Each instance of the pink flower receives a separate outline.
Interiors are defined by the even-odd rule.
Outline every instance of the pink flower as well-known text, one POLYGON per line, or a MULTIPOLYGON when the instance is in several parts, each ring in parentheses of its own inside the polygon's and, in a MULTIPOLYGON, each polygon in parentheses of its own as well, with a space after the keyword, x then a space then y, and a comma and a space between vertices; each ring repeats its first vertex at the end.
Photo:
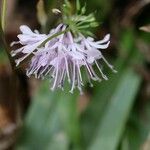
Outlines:
POLYGON ((19 41, 15 42, 12 42, 11 45, 12 46, 15 44, 21 44, 22 46, 22 47, 16 50, 12 51, 11 50, 11 55, 13 56, 17 56, 15 55, 22 53, 23 55, 24 56, 20 58, 15 61, 16 62, 16 66, 18 66, 22 60, 23 61, 25 59, 39 47, 37 46, 41 46, 39 45, 48 38, 48 36, 44 34, 39 34, 39 32, 38 31, 32 32, 30 28, 28 26, 24 25, 20 26, 20 31, 23 33, 18 35, 19 41))
POLYGON ((99 59, 101 59, 115 72, 116 72, 113 68, 113 66, 109 64, 100 51, 100 49, 105 49, 109 46, 110 40, 110 34, 106 35, 103 40, 99 41, 94 41, 94 39, 90 37, 87 38, 80 34, 78 37, 74 37, 72 33, 69 31, 54 38, 48 41, 41 46, 42 43, 48 38, 55 34, 65 30, 67 25, 59 24, 56 29, 52 29, 48 35, 43 34, 39 34, 37 31, 33 32, 26 26, 21 26, 20 29, 22 34, 18 35, 19 42, 15 42, 11 45, 20 43, 23 47, 11 52, 12 56, 22 53, 24 56, 16 60, 16 65, 17 65, 31 54, 33 54, 30 64, 28 69, 27 67, 27 76, 35 75, 36 78, 40 78, 44 79, 45 77, 49 77, 52 85, 51 88, 53 90, 59 87, 63 89, 65 80, 68 79, 68 81, 71 85, 71 89, 70 92, 72 93, 76 86, 82 94, 82 90, 83 82, 81 71, 81 67, 85 68, 90 84, 92 80, 101 81, 100 77, 96 73, 93 66, 96 65, 102 77, 106 80, 108 80, 107 76, 103 72, 98 62, 99 59))

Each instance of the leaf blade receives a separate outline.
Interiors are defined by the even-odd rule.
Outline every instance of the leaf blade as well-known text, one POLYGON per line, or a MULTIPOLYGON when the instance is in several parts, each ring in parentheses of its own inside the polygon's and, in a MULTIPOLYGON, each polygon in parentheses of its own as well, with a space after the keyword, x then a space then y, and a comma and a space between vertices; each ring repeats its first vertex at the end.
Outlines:
POLYGON ((133 101, 134 103, 134 98, 136 94, 141 81, 139 76, 136 75, 133 71, 129 69, 130 70, 125 70, 125 72, 120 80, 120 82, 117 89, 113 96, 110 100, 111 101, 106 112, 102 119, 102 122, 99 127, 98 132, 95 138, 95 139, 89 148, 89 150, 94 150, 97 148, 105 149, 110 150, 115 150, 117 147, 121 136, 123 131, 130 111, 132 107, 133 101), (116 118, 116 120, 112 120, 112 118, 116 118), (127 93, 124 92, 129 92, 127 93))

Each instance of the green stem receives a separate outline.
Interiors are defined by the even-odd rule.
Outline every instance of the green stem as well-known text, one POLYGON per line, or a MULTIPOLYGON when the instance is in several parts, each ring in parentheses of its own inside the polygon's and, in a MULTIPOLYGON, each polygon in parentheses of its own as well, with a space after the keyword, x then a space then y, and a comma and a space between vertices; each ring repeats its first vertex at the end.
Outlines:
POLYGON ((44 46, 47 42, 58 36, 67 32, 71 29, 67 28, 66 30, 56 33, 48 38, 39 45, 39 47, 40 47, 44 46))
POLYGON ((2 26, 3 32, 5 29, 5 25, 6 19, 5 21, 6 16, 6 12, 7 0, 3 0, 2 2, 2 6, 1 19, 2 26))
POLYGON ((9 51, 10 48, 7 44, 5 37, 4 32, 2 28, 2 24, 0 20, 0 42, 1 40, 3 44, 2 44, 7 55, 11 66, 13 71, 15 70, 15 63, 13 59, 10 54, 10 49, 9 51))

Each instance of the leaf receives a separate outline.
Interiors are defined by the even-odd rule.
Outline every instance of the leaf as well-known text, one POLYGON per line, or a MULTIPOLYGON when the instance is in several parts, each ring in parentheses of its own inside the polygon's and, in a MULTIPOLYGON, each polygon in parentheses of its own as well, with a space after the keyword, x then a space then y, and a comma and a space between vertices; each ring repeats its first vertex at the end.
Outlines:
POLYGON ((97 131, 97 133, 93 142, 89 148, 89 150, 95 150, 99 148, 103 149, 112 150, 116 150, 117 147, 120 140, 120 138, 124 130, 125 124, 128 118, 128 116, 131 110, 135 97, 136 94, 139 88, 140 82, 141 81, 140 77, 135 74, 131 69, 127 69, 129 70, 125 70, 120 80, 116 90, 115 91, 112 97, 111 99, 110 97, 110 102, 108 106, 108 108, 106 108, 105 113, 104 115, 97 131))
POLYGON ((67 150, 70 144, 70 143, 79 144, 80 144, 79 131, 78 119, 76 111, 76 106, 77 94, 72 95, 72 94, 60 91, 51 92, 48 87, 48 82, 44 82, 39 89, 33 101, 26 117, 25 121, 20 138, 19 139, 18 144, 16 147, 17 150, 35 150, 33 149, 40 150, 67 150))
POLYGON ((86 111, 82 116, 82 126, 84 138, 84 142, 87 148, 88 148, 90 144, 94 141, 95 134, 96 134, 100 124, 102 122, 102 118, 104 114, 106 108, 110 101, 110 96, 111 98, 118 84, 118 80, 120 79, 120 74, 122 74, 122 69, 124 65, 119 63, 121 63, 122 62, 118 61, 115 66, 117 66, 118 74, 112 75, 108 81, 104 81, 101 83, 97 83, 100 85, 95 86, 94 92, 92 97, 91 102, 89 105, 88 109, 86 111), (121 65, 119 68, 119 64, 121 65))
POLYGON ((34 98, 25 120, 21 135, 19 138, 19 140, 16 149, 21 150, 19 149, 27 150, 34 149, 38 150, 42 149, 46 149, 46 148, 52 141, 54 142, 58 138, 61 133, 65 140, 65 136, 64 133, 61 132, 59 125, 57 122, 56 106, 58 101, 57 99, 59 94, 54 93, 50 93, 48 87, 47 89, 48 85, 46 82, 39 88, 39 90, 34 98), (53 139, 52 137, 53 134, 53 139))
MULTIPOLYGON (((84 112, 81 118, 82 119, 81 121, 83 132, 85 145, 88 147, 93 140, 93 138, 97 132, 97 128, 98 128, 105 110, 110 101, 110 99, 115 91, 117 87, 122 74, 124 69, 126 68, 126 60, 127 59, 119 57, 114 65, 116 69, 119 72, 116 74, 110 74, 108 71, 109 76, 109 80, 107 81, 103 81, 100 83, 98 83, 94 86, 92 95, 91 102, 85 113, 84 112)), ((131 53, 130 52, 133 48, 133 44, 129 42, 134 40, 132 39, 134 38, 131 31, 127 31, 120 37, 123 39, 120 44, 121 47, 124 46, 124 49, 121 50, 125 52, 127 47, 127 53, 131 53)))
MULTIPOLYGON (((139 106, 135 105, 135 106, 131 113, 130 112, 130 117, 126 127, 125 135, 122 137, 126 136, 125 138, 127 139, 129 143, 130 149, 135 150, 139 149, 139 147, 144 147, 149 142, 149 138, 150 126, 149 127, 150 121, 150 105, 149 101, 144 101, 144 105, 142 102, 139 106), (145 106, 142 106, 143 105, 145 106)), ((141 100, 142 101, 143 103, 143 100, 141 100)))
POLYGON ((74 146, 75 149, 80 149, 82 146, 81 140, 82 142, 81 135, 80 136, 81 132, 79 121, 77 109, 77 98, 78 93, 74 93, 73 95, 69 93, 70 94, 65 94, 65 99, 64 96, 60 97, 59 102, 60 100, 59 107, 58 105, 59 112, 61 119, 60 117, 63 127, 64 125, 64 128, 71 141, 74 146))
POLYGON ((79 12, 81 7, 80 5, 80 1, 78 0, 76 0, 76 6, 77 12, 79 12))

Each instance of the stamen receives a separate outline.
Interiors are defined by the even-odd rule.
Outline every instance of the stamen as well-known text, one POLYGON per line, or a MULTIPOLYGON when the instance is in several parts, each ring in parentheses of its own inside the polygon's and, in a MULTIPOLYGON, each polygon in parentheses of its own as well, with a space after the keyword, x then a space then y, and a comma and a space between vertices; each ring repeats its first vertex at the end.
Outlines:
POLYGON ((64 75, 61 82, 61 87, 63 91, 64 89, 64 84, 66 76, 66 72, 65 70, 64 75))
POLYGON ((54 80, 53 87, 50 89, 53 91, 55 89, 57 80, 58 78, 58 63, 57 61, 56 72, 56 77, 55 75, 54 80))
POLYGON ((20 41, 15 41, 11 43, 10 46, 11 47, 15 45, 20 43, 20 41))
POLYGON ((93 76, 91 71, 86 61, 85 65, 86 63, 86 67, 92 80, 97 81, 97 79, 93 76))
POLYGON ((73 62, 73 74, 72 83, 72 87, 70 91, 70 93, 73 93, 73 91, 75 87, 75 62, 73 62))
POLYGON ((91 65, 89 65, 89 67, 91 71, 94 76, 94 78, 100 82, 101 82, 101 80, 96 74, 91 65))
POLYGON ((80 77, 78 76, 80 76, 78 71, 77 76, 77 82, 79 83, 77 83, 79 91, 80 91, 80 95, 83 95, 82 87, 81 86, 80 77))
POLYGON ((40 72, 39 76, 41 76, 43 73, 44 75, 44 73, 49 66, 48 65, 40 72))
POLYGON ((96 65, 102 76, 105 80, 108 80, 107 76, 103 73, 96 60, 95 61, 96 65))
POLYGON ((50 72, 54 69, 54 67, 50 67, 50 68, 45 74, 46 77, 49 73, 50 72))
POLYGON ((115 73, 117 73, 117 71, 115 70, 113 65, 109 64, 109 63, 102 54, 102 58, 109 68, 115 73))
POLYGON ((86 68, 86 73, 88 78, 88 82, 90 85, 90 87, 93 87, 93 84, 92 84, 90 76, 86 68))
POLYGON ((71 80, 70 78, 68 66, 68 63, 66 57, 65 58, 65 63, 67 75, 68 79, 69 84, 71 80))
POLYGON ((30 54, 31 53, 28 54, 21 58, 15 60, 16 65, 17 67, 20 63, 21 62, 27 58, 30 54))
POLYGON ((62 81, 64 76, 65 70, 63 67, 61 74, 62 73, 60 77, 59 85, 62 89, 62 81))
POLYGON ((11 55, 12 57, 16 56, 16 54, 20 53, 23 49, 23 47, 22 47, 18 49, 14 51, 14 50, 11 51, 11 55))
POLYGON ((78 61, 77 62, 77 67, 79 75, 80 81, 81 81, 81 85, 84 85, 83 82, 81 73, 78 61))

